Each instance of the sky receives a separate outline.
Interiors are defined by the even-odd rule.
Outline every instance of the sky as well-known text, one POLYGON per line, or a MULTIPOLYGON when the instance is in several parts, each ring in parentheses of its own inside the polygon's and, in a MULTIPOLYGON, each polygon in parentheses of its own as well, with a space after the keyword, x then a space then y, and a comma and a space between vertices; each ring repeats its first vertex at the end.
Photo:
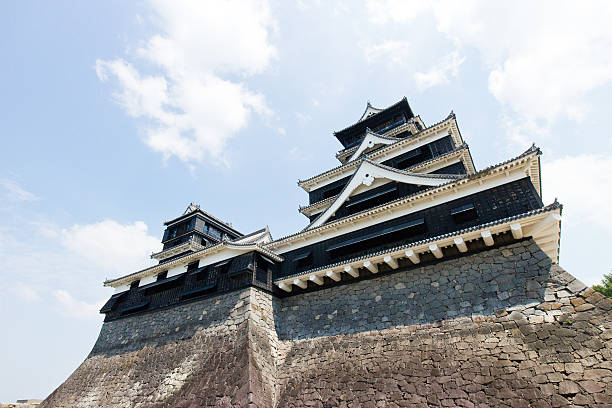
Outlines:
POLYGON ((152 264, 149 254, 159 249, 164 221, 180 215, 192 200, 245 234, 268 225, 275 239, 300 230, 308 220, 296 210, 308 197, 295 183, 339 164, 333 155, 341 146, 332 134, 358 120, 369 100, 376 107, 386 107, 406 96, 412 108, 429 125, 444 119, 453 110, 479 170, 518 155, 534 143, 541 147, 543 192, 546 205, 557 197, 564 204, 559 265, 591 286, 612 269, 607 253, 612 224, 609 213, 612 196, 612 139, 608 123, 612 88, 612 2, 541 1, 535 2, 364 0, 330 2, 263 0, 217 1, 24 1, 11 0, 0 3, 0 264, 0 402, 46 397, 82 362, 92 348, 104 318, 97 311, 113 291, 102 286, 104 279, 125 275, 152 264))

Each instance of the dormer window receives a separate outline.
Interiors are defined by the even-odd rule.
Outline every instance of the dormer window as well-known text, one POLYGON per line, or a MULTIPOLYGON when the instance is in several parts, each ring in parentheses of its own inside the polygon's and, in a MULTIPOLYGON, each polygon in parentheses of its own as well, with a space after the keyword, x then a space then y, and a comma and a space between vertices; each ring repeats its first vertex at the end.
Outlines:
POLYGON ((163 271, 157 275, 156 281, 161 281, 167 278, 168 271, 163 271))
POLYGON ((137 280, 130 283, 130 289, 134 289, 139 287, 140 281, 141 280, 137 280))

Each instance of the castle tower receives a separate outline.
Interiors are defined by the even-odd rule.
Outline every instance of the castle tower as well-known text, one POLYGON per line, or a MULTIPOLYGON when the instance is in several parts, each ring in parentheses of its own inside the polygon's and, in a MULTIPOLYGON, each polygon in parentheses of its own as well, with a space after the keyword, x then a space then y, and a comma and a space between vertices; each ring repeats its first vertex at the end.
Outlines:
POLYGON ((234 240, 244 235, 237 231, 228 224, 216 218, 203 210, 192 202, 181 216, 164 223, 166 227, 162 241, 163 249, 158 253, 153 254, 152 258, 157 259, 162 263, 173 259, 219 243, 223 240, 234 240))
POLYGON ((267 227, 247 235, 191 204, 182 216, 166 222, 162 251, 152 255, 160 264, 103 282, 116 291, 102 309, 106 320, 91 354, 67 381, 43 402, 42 407, 145 407, 448 406, 610 406, 612 400, 612 302, 581 283, 558 266, 562 206, 557 202, 544 204, 541 197, 540 150, 535 145, 510 160, 477 171, 453 114, 428 127, 404 99, 384 109, 369 104, 355 123, 333 134, 343 147, 335 154, 341 164, 297 183, 308 195, 308 204, 298 209, 307 219, 304 229, 274 240, 267 227))

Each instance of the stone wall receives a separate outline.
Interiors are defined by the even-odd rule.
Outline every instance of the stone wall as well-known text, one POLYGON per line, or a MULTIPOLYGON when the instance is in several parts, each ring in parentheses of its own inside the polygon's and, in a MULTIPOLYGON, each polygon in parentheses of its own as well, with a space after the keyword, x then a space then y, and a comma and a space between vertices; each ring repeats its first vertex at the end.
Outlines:
POLYGON ((90 357, 43 403, 43 407, 196 407, 208 406, 301 407, 506 406, 511 407, 612 406, 612 302, 587 288, 549 260, 531 240, 368 280, 280 299, 253 288, 168 309, 105 323, 90 357))
POLYGON ((506 247, 354 284, 283 299, 274 303, 278 335, 284 347, 277 368, 277 400, 280 407, 323 406, 365 407, 436 406, 557 407, 571 404, 585 406, 609 406, 612 402, 612 302, 584 286, 549 260, 532 241, 523 241, 506 247))
MULTIPOLYGON (((249 347, 248 320, 250 305, 250 289, 176 307, 104 323, 99 338, 87 359, 65 382, 44 401, 41 407, 142 407, 247 406, 251 397, 249 361, 252 357, 249 347)), ((260 396, 257 406, 269 406, 270 401, 260 396)))

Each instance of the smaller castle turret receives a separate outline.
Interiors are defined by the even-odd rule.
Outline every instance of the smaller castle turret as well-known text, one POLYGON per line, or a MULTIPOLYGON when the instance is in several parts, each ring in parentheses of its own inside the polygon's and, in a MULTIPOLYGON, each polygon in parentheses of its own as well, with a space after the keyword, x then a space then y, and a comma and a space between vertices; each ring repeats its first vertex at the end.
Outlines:
POLYGON ((166 227, 162 240, 163 250, 150 256, 162 263, 196 251, 219 243, 224 240, 232 241, 239 238, 243 237, 244 235, 232 227, 231 224, 224 222, 201 209, 200 206, 191 202, 182 215, 164 223, 166 227))

